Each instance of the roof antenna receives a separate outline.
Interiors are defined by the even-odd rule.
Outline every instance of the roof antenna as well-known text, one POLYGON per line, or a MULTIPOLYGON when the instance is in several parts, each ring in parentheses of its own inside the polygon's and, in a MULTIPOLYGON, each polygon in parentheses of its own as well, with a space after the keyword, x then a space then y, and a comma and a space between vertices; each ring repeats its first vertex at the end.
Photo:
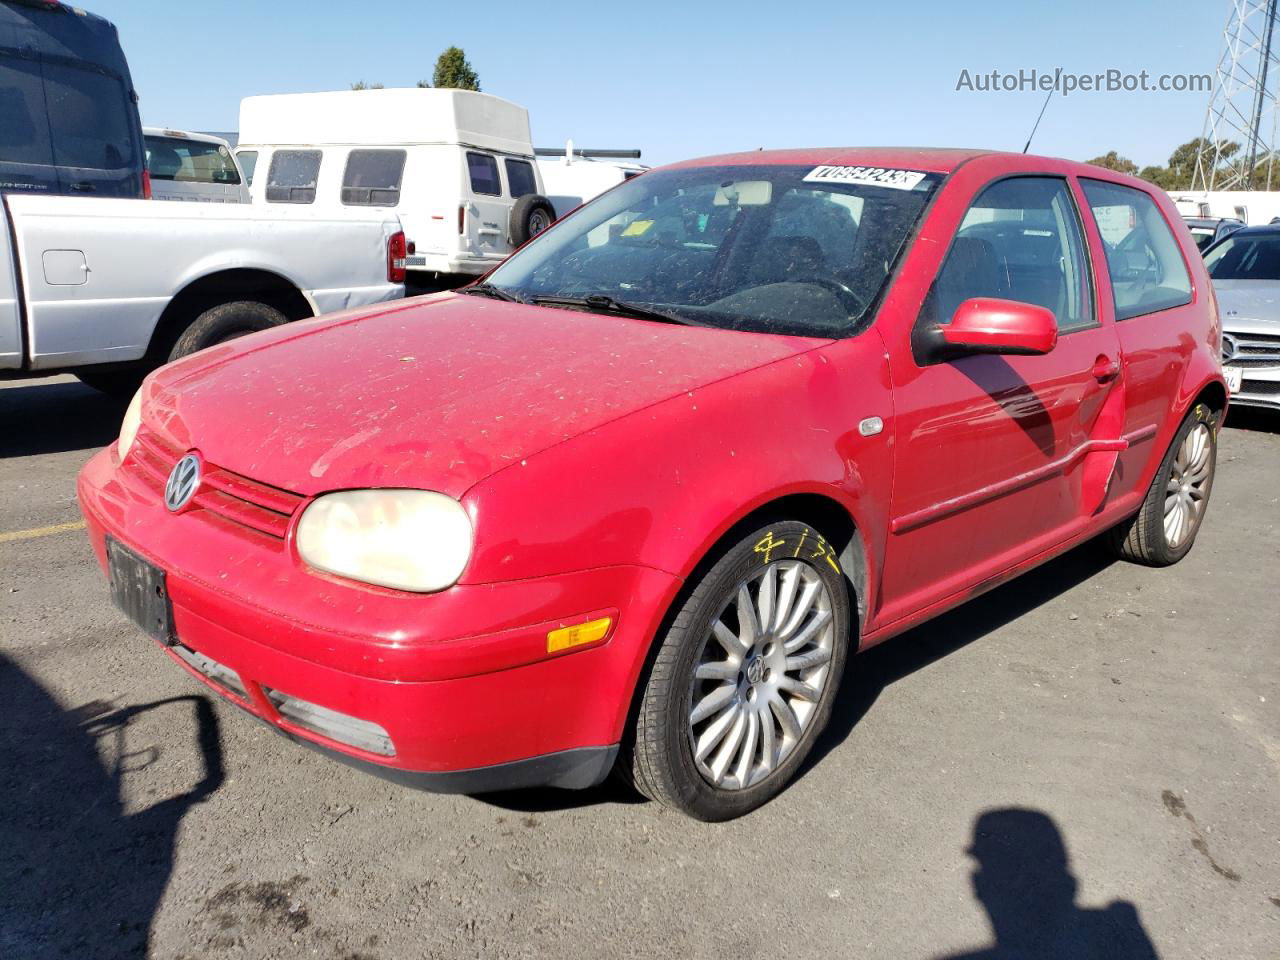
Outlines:
POLYGON ((1054 93, 1058 91, 1062 69, 1060 66, 1055 72, 1054 82, 1047 94, 1045 101, 1024 147, 1022 153, 1027 154, 1035 134, 1047 108, 1049 102, 1054 93))

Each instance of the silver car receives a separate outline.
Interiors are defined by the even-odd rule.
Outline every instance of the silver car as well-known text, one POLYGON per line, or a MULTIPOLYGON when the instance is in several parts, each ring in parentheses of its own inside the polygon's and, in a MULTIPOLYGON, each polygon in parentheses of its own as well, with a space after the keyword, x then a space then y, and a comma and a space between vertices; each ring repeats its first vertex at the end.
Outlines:
POLYGON ((1205 252, 1205 261, 1217 295, 1223 324, 1223 362, 1232 405, 1254 406, 1280 410, 1280 229, 1280 225, 1245 228, 1235 232, 1216 243, 1205 252))

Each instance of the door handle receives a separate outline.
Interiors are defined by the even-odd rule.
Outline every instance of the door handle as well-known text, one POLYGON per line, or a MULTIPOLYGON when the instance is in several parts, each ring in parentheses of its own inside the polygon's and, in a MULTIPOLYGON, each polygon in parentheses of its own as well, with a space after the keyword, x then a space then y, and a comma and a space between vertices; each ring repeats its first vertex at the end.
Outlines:
POLYGON ((1107 383, 1119 376, 1121 372, 1121 365, 1119 360, 1102 355, 1098 355, 1091 369, 1092 376, 1100 383, 1107 383))

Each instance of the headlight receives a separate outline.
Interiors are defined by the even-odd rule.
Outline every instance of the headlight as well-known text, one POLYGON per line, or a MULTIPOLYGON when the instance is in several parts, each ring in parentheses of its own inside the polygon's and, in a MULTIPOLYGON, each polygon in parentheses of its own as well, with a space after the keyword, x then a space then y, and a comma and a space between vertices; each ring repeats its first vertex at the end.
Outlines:
POLYGON ((469 516, 459 502, 441 493, 404 489, 342 491, 320 496, 307 507, 298 524, 296 541, 299 554, 311 567, 356 580, 406 591, 427 592, 442 590, 458 581, 471 556, 473 533, 469 516))
POLYGON ((140 389, 134 395, 127 408, 121 425, 118 442, 118 457, 120 462, 124 461, 135 440, 141 421, 142 390, 140 389))

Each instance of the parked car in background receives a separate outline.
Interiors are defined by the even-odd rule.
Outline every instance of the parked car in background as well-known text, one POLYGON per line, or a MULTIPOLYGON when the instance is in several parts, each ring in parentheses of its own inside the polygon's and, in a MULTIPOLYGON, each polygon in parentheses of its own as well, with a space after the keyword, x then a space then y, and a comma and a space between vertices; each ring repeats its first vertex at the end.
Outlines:
POLYGON ((536 148, 537 163, 546 193, 558 218, 563 216, 612 187, 644 172, 648 167, 637 162, 642 153, 638 150, 611 150, 577 149, 570 140, 564 148, 536 148))
POLYGON ((545 195, 530 139, 528 113, 523 107, 484 93, 448 89, 377 89, 371 90, 250 97, 241 102, 238 158, 248 172, 255 203, 302 206, 322 211, 349 207, 395 209, 416 252, 405 259, 408 270, 417 274, 468 277, 484 274, 556 218, 545 195))
POLYGON ((0 193, 49 193, 104 197, 143 197, 146 192, 142 134, 131 76, 113 24, 97 16, 58 2, 19 2, 0 0, 0 193))
POLYGON ((227 142, 215 136, 161 128, 144 127, 144 138, 153 199, 227 203, 250 203, 251 199, 247 182, 227 142))
POLYGON ((1183 221, 1191 233, 1199 250, 1203 252, 1214 243, 1233 232, 1246 226, 1244 222, 1236 218, 1188 217, 1184 216, 1183 221))
POLYGON ((617 186, 515 253, 483 282, 454 292, 259 334, 165 367, 149 378, 128 411, 118 442, 89 461, 77 486, 93 546, 119 604, 178 664, 283 733, 401 782, 465 793, 542 784, 585 788, 616 765, 648 796, 702 819, 727 820, 767 802, 796 774, 828 719, 847 658, 1099 534, 1121 557, 1160 567, 1191 550, 1213 487, 1218 427, 1226 407, 1217 319, 1204 265, 1167 196, 1139 179, 1069 161, 955 150, 824 149, 742 153, 664 167, 617 186), (1115 244, 1104 241, 1097 221, 1128 225, 1115 244))
POLYGON ((1268 225, 1237 230, 1208 249, 1205 254, 1205 263, 1217 296, 1222 321, 1224 370, 1234 405, 1263 407, 1280 411, 1280 226, 1268 225))

